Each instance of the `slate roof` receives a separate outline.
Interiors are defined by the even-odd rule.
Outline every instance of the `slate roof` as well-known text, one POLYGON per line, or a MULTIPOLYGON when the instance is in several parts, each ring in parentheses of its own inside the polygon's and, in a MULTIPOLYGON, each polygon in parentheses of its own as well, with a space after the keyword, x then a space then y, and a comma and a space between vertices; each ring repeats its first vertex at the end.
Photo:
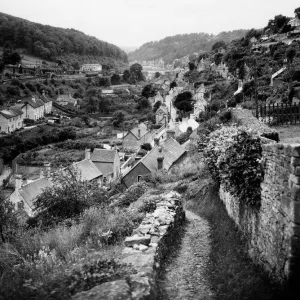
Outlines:
POLYGON ((146 128, 142 127, 139 128, 137 127, 133 128, 131 131, 138 139, 138 131, 140 128, 140 137, 142 137, 149 132, 146 128))
POLYGON ((102 149, 95 148, 92 154, 91 155, 91 160, 94 162, 114 162, 115 156, 118 153, 114 150, 110 150, 102 149))
POLYGON ((53 185, 51 181, 46 178, 41 178, 37 180, 21 187, 20 191, 20 195, 23 197, 24 201, 28 204, 30 208, 33 208, 34 206, 34 200, 42 193, 45 188, 52 187, 53 185))
POLYGON ((158 169, 157 157, 161 155, 164 157, 163 164, 163 169, 168 170, 186 151, 176 140, 171 137, 170 137, 158 146, 153 147, 151 151, 146 155, 131 169, 126 173, 125 173, 123 177, 124 177, 132 171, 137 165, 141 163, 152 173, 157 171, 158 169), (161 147, 163 151, 159 152, 159 151, 159 147, 161 147))
POLYGON ((71 166, 80 172, 79 173, 80 178, 76 178, 84 181, 90 181, 103 175, 100 171, 91 160, 86 159, 75 163, 71 166))
POLYGON ((22 106, 23 108, 26 104, 27 103, 33 107, 33 108, 37 108, 41 106, 44 106, 44 102, 39 98, 35 97, 33 101, 32 97, 31 96, 29 99, 29 97, 22 100, 23 104, 22 106))
POLYGON ((0 111, 0 115, 1 113, 5 118, 9 119, 23 114, 23 112, 20 108, 16 107, 10 107, 5 109, 4 109, 0 111))
POLYGON ((43 102, 46 103, 52 102, 52 99, 48 97, 48 96, 43 94, 41 97, 40 97, 43 102))
POLYGON ((159 112, 159 111, 163 111, 163 113, 168 114, 168 110, 166 106, 165 105, 161 105, 157 111, 156 112, 157 115, 159 112))

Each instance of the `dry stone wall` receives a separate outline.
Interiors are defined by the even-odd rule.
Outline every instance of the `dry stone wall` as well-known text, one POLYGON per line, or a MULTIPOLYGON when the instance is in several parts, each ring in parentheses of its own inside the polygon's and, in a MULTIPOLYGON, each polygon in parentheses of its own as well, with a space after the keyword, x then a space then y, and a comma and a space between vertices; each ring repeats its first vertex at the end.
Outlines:
POLYGON ((178 226, 181 225, 185 218, 185 214, 183 209, 181 196, 175 190, 168 193, 162 194, 160 199, 156 205, 156 210, 152 213, 147 214, 139 227, 134 230, 132 236, 125 238, 125 247, 122 252, 122 256, 119 263, 130 264, 136 270, 136 274, 132 275, 125 279, 105 283, 97 286, 88 291, 80 292, 71 299, 76 300, 103 300, 115 300, 119 299, 126 300, 153 300, 157 299, 157 292, 156 277, 163 259, 167 253, 169 244, 172 239, 176 237, 178 226))
POLYGON ((238 199, 225 190, 223 186, 220 187, 220 198, 224 203, 229 215, 235 222, 247 238, 249 249, 249 253, 253 260, 267 269, 274 277, 280 281, 285 281, 296 277, 299 269, 300 245, 300 144, 280 144, 274 143, 262 145, 263 151, 264 179, 261 185, 261 204, 260 208, 251 208, 241 205, 238 199))

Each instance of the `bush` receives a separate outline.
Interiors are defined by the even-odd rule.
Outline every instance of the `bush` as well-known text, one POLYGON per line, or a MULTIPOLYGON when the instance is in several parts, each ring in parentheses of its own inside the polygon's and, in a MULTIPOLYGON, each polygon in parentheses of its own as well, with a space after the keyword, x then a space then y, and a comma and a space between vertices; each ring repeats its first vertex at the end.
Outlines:
POLYGON ((206 159, 208 167, 214 178, 225 187, 225 189, 238 198, 242 204, 255 207, 260 205, 260 194, 261 196, 260 184, 263 178, 261 164, 262 152, 260 138, 249 133, 243 128, 239 128, 235 126, 231 126, 229 127, 223 127, 210 135, 210 140, 205 151, 206 159))
POLYGON ((225 123, 231 120, 231 111, 229 110, 225 110, 221 112, 219 116, 220 121, 224 123, 225 123))

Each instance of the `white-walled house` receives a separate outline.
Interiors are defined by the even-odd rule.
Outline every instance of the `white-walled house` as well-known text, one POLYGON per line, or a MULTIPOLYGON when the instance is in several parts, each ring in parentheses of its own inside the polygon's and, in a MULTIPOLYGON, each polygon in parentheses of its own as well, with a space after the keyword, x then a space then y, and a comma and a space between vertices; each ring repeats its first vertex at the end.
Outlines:
POLYGON ((15 131, 15 130, 23 127, 23 123, 24 115, 23 110, 17 107, 11 107, 9 108, 0 110, 0 132, 10 133, 11 132, 15 131))
POLYGON ((24 113, 24 118, 35 120, 37 120, 43 118, 45 113, 45 107, 44 102, 40 99, 34 96, 31 97, 26 99, 25 98, 22 104, 20 106, 22 110, 24 113))
POLYGON ((44 103, 45 108, 44 109, 44 113, 46 114, 50 114, 52 111, 52 99, 48 96, 46 95, 44 91, 43 92, 41 98, 41 99, 44 103))

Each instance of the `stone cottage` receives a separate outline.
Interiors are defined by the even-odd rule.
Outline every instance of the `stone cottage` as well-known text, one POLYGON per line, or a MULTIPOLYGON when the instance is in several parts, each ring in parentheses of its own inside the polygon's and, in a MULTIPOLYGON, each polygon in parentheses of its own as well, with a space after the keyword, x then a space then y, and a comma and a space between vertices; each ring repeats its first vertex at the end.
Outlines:
POLYGON ((140 181, 142 177, 147 176, 156 172, 162 170, 168 171, 178 159, 182 157, 186 152, 184 148, 174 139, 175 132, 172 130, 167 130, 167 137, 165 141, 160 143, 158 140, 155 140, 155 146, 143 158, 126 173, 122 176, 122 181, 127 188, 136 182, 140 181))

